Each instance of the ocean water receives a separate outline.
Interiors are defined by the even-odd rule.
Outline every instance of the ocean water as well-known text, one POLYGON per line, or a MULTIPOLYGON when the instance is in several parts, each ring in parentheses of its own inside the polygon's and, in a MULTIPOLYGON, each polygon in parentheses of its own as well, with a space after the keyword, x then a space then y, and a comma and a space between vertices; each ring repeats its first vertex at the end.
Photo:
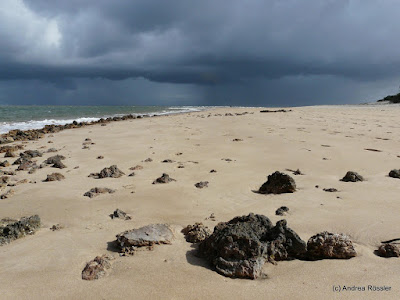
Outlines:
POLYGON ((24 130, 33 129, 39 129, 47 125, 62 125, 73 122, 75 120, 78 122, 86 122, 95 121, 102 118, 131 114, 136 115, 151 115, 149 116, 159 115, 172 114, 205 110, 206 107, 182 106, 93 106, 28 106, 0 105, 0 133, 6 133, 11 130, 16 129, 24 130))

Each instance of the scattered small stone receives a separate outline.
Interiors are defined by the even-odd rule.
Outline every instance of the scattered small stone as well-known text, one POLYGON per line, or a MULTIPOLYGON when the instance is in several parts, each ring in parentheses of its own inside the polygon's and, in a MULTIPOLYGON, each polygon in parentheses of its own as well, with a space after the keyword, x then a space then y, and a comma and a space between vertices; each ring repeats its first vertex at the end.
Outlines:
POLYGON ((144 167, 140 165, 136 165, 136 166, 130 168, 130 170, 142 170, 143 168, 144 167))
POLYGON ((319 188, 319 185, 315 185, 315 188, 319 188))
POLYGON ((42 157, 43 153, 37 150, 28 150, 26 151, 25 151, 21 153, 20 152, 20 157, 27 159, 29 159, 37 157, 42 157))
POLYGON ((98 279, 102 277, 106 274, 106 270, 111 268, 111 264, 110 261, 114 259, 114 257, 110 255, 106 255, 98 256, 93 259, 93 260, 88 262, 84 268, 82 272, 82 279, 85 280, 94 280, 98 279))
POLYGON ((210 173, 214 173, 218 172, 214 169, 210 170, 210 173))
POLYGON ((364 150, 375 152, 383 152, 381 150, 369 148, 365 148, 364 150))
POLYGON ((330 233, 325 231, 311 237, 307 243, 307 255, 309 259, 315 259, 313 260, 330 258, 343 259, 348 259, 356 256, 357 254, 353 246, 352 242, 348 236, 344 234, 330 233))
POLYGON ((350 171, 348 171, 345 176, 340 180, 346 182, 351 182, 364 181, 364 178, 356 172, 350 171))
POLYGON ((56 181, 60 181, 66 178, 65 177, 65 176, 59 173, 53 173, 46 176, 48 177, 43 181, 47 182, 56 181))
POLYGON ((6 167, 10 166, 10 163, 6 160, 2 162, 0 162, 0 167, 6 167))
POLYGON ((50 150, 49 148, 47 152, 50 153, 54 152, 58 152, 59 151, 55 148, 50 148, 50 150))
POLYGON ((289 208, 285 206, 282 206, 276 210, 275 214, 281 216, 287 215, 286 214, 289 210, 289 208))
POLYGON ((109 178, 118 178, 126 174, 124 173, 120 170, 118 168, 116 165, 113 165, 108 168, 104 168, 100 173, 92 173, 88 176, 96 179, 109 178))
POLYGON ((131 217, 128 215, 123 211, 117 208, 110 216, 112 219, 117 218, 119 218, 125 220, 131 220, 131 217))
POLYGON ((9 182, 10 178, 9 176, 1 176, 0 179, 0 184, 5 184, 9 182))
POLYGON ((165 173, 163 173, 161 177, 157 178, 154 182, 153 180, 153 184, 166 183, 172 182, 173 181, 177 181, 174 179, 169 177, 169 175, 165 173))
POLYGON ((143 161, 145 162, 150 162, 154 161, 150 158, 148 158, 143 161))
POLYGON ((175 153, 177 154, 175 155, 179 156, 183 154, 182 152, 175 153))
POLYGON ((208 217, 204 219, 206 220, 216 221, 216 218, 214 213, 210 213, 212 214, 208 217))
POLYGON ((133 172, 131 173, 127 176, 132 177, 136 175, 135 172, 133 172))
POLYGON ((178 165, 177 168, 185 168, 184 165, 178 165))
POLYGON ((230 162, 233 160, 229 158, 223 158, 220 160, 228 161, 226 162, 230 162))
POLYGON ((234 143, 235 142, 243 141, 243 139, 237 138, 233 139, 234 143))
POLYGON ((211 235, 211 231, 208 227, 203 225, 203 223, 196 223, 193 225, 189 225, 182 230, 182 232, 185 236, 187 242, 193 243, 197 243, 202 241, 209 237, 211 235))
POLYGON ((261 186, 258 192, 262 194, 275 194, 288 193, 292 193, 296 191, 296 186, 295 182, 292 177, 284 173, 282 173, 278 171, 277 171, 272 174, 268 176, 268 180, 261 186))
POLYGON ((60 230, 64 228, 65 227, 59 224, 57 224, 53 225, 50 229, 52 231, 56 231, 60 230))
POLYGON ((173 163, 174 161, 170 159, 166 159, 161 162, 163 163, 173 163))
POLYGON ((9 150, 6 151, 4 156, 5 158, 10 157, 16 157, 17 156, 13 151, 9 149, 9 150))
POLYGON ((287 110, 283 109, 278 109, 280 110, 261 110, 260 113, 269 113, 284 112, 289 112, 293 111, 291 109, 287 110))
POLYGON ((300 169, 295 170, 289 169, 287 169, 285 170, 293 173, 293 175, 303 175, 305 174, 301 172, 300 169))
POLYGON ((104 156, 101 155, 96 158, 98 159, 104 159, 104 156))
POLYGON ((1 220, 0 225, 0 246, 7 244, 14 240, 21 238, 27 235, 33 234, 40 228, 41 224, 40 219, 38 215, 34 215, 30 217, 23 217, 18 221, 10 219, 5 219, 1 220))
POLYGON ((90 198, 92 198, 99 195, 100 194, 109 193, 113 193, 116 191, 113 189, 101 187, 96 187, 94 188, 93 188, 84 194, 84 196, 86 196, 90 198))
POLYGON ((0 195, 0 199, 5 199, 9 198, 14 195, 15 191, 13 189, 9 189, 7 192, 0 195))
POLYGON ((389 172, 389 177, 396 178, 400 178, 400 169, 394 169, 389 172))
POLYGON ((164 224, 152 224, 140 228, 127 231, 121 233, 117 235, 117 242, 121 250, 121 253, 126 255, 133 254, 138 247, 148 247, 148 249, 152 249, 156 244, 171 244, 171 240, 173 239, 173 234, 171 230, 168 225, 164 224))
POLYGON ((384 257, 400 257, 400 250, 397 244, 388 243, 380 246, 377 251, 379 256, 384 257))
POLYGON ((335 188, 324 188, 323 191, 328 192, 337 192, 339 191, 335 188))
POLYGON ((195 184, 195 187, 200 189, 203 188, 208 187, 208 183, 210 182, 207 181, 203 181, 199 182, 195 184))

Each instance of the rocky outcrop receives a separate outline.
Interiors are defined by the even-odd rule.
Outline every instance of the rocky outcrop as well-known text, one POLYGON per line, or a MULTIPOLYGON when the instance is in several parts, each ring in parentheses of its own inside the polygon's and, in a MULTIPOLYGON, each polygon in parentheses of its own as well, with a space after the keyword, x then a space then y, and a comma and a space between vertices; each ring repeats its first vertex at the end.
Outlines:
POLYGON ((348 259, 356 256, 357 254, 352 243, 352 242, 348 236, 344 234, 330 233, 325 231, 317 234, 313 236, 308 240, 307 245, 307 257, 312 260, 325 259, 348 259))
POLYGON ((258 192, 262 194, 273 194, 292 193, 296 191, 296 185, 294 179, 290 176, 284 173, 282 173, 278 171, 277 171, 272 174, 268 176, 268 180, 259 188, 258 192))
POLYGON ((88 176, 90 177, 98 179, 107 178, 118 178, 124 175, 126 175, 115 165, 113 165, 108 168, 105 168, 98 173, 92 173, 88 176))
POLYGON ((211 235, 211 231, 208 227, 203 225, 203 223, 196 223, 193 225, 189 225, 182 230, 182 232, 185 236, 187 242, 193 243, 197 243, 202 241, 209 237, 211 235))
POLYGON ((400 257, 400 250, 398 245, 390 243, 388 243, 380 246, 377 251, 377 254, 382 257, 400 257))
POLYGON ((7 244, 16 239, 23 237, 27 235, 33 234, 40 228, 41 224, 40 219, 38 215, 34 215, 30 217, 23 217, 18 221, 10 219, 4 219, 0 221, 0 246, 7 244))
POLYGON ((93 188, 84 194, 84 196, 91 198, 98 196, 100 194, 110 193, 114 193, 116 191, 113 189, 102 187, 96 187, 94 188, 93 188))
POLYGON ((250 214, 246 216, 237 217, 226 223, 220 222, 214 229, 212 235, 199 244, 199 254, 204 257, 216 268, 217 272, 225 276, 232 277, 256 279, 261 276, 262 268, 266 261, 277 261, 303 257, 306 252, 306 245, 294 231, 287 227, 286 220, 278 221, 274 227, 271 222, 266 216, 260 215, 250 214))
POLYGON ((165 173, 163 173, 162 176, 153 181, 153 184, 161 184, 168 183, 173 181, 177 181, 174 179, 169 177, 169 175, 165 173))
POLYGON ((400 169, 394 169, 389 172, 389 177, 396 178, 400 178, 400 169))
POLYGON ((106 270, 111 268, 111 263, 110 261, 114 259, 114 257, 110 255, 101 255, 103 256, 98 256, 96 257, 92 260, 87 263, 82 272, 82 279, 85 280, 94 280, 98 279, 102 277, 106 274, 106 270))
POLYGON ((356 172, 352 171, 348 171, 345 176, 341 179, 341 181, 346 182, 353 182, 364 181, 364 179, 361 175, 356 172))
POLYGON ((122 253, 133 254, 136 248, 141 247, 147 247, 151 249, 154 245, 161 244, 171 244, 173 237, 173 233, 168 225, 164 224, 153 224, 121 233, 117 235, 117 243, 120 248, 122 253))
POLYGON ((56 181, 60 181, 66 178, 65 177, 65 176, 59 173, 53 173, 46 176, 48 177, 43 181, 47 182, 56 181))

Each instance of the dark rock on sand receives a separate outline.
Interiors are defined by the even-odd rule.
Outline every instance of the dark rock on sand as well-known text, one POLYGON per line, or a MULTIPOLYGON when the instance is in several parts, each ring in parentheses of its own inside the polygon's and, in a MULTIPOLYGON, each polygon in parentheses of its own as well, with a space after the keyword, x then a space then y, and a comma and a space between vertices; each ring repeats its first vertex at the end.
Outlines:
POLYGON ((50 229, 52 231, 58 231, 64 228, 64 226, 59 224, 57 224, 53 225, 50 229))
POLYGON ((150 162, 154 161, 150 158, 148 158, 143 161, 145 162, 150 162))
POLYGON ((5 184, 9 182, 10 178, 9 176, 1 176, 0 179, 0 184, 5 184))
POLYGON ((348 236, 344 234, 330 233, 325 231, 317 234, 313 236, 308 240, 307 245, 307 257, 314 260, 323 259, 348 259, 356 256, 357 254, 352 243, 352 242, 348 236))
POLYGON ((199 254, 204 257, 216 268, 217 272, 225 276, 232 277, 256 279, 261 276, 262 268, 266 261, 277 261, 303 257, 306 252, 306 245, 295 232, 286 226, 286 220, 278 221, 274 227, 270 221, 266 216, 260 215, 250 214, 246 216, 237 217, 226 223, 222 222, 215 227, 212 235, 199 244, 199 254))
POLYGON ((161 162, 163 163, 171 163, 176 162, 170 159, 166 159, 161 162))
POLYGON ((66 158, 62 155, 54 155, 56 156, 52 156, 48 158, 43 162, 46 164, 53 164, 57 163, 57 162, 65 159, 66 158))
POLYGON ((210 173, 214 173, 218 172, 214 169, 210 170, 210 173))
POLYGON ((55 148, 51 148, 46 151, 49 153, 57 152, 59 151, 55 148))
POLYGON ((207 181, 203 181, 199 182, 195 184, 195 187, 200 189, 203 188, 208 187, 208 183, 210 182, 207 181))
POLYGON ((37 157, 42 157, 43 153, 37 150, 28 150, 26 151, 25 151, 21 153, 20 152, 20 157, 27 159, 29 159, 37 157))
POLYGON ((380 246, 377 251, 377 254, 382 257, 399 257, 400 255, 400 250, 398 246, 399 245, 389 243, 380 246))
POLYGON ((7 192, 0 195, 0 199, 6 199, 14 195, 15 191, 13 189, 9 189, 7 192))
POLYGON ((234 142, 243 141, 243 139, 237 138, 233 139, 234 142))
POLYGON ((4 156, 5 158, 10 157, 16 157, 17 156, 13 151, 9 149, 9 150, 6 151, 4 156))
POLYGON ((140 165, 136 165, 136 166, 130 168, 130 170, 134 170, 132 171, 137 170, 142 170, 143 168, 144 167, 140 165))
POLYGON ((33 234, 40 228, 41 224, 40 219, 38 215, 34 215, 30 217, 22 217, 19 221, 8 219, 4 219, 0 221, 0 246, 7 244, 16 239, 23 237, 27 235, 33 234))
POLYGON ((352 171, 348 171, 345 176, 340 180, 346 182, 351 182, 364 181, 364 178, 356 172, 352 171))
POLYGON ((135 172, 133 172, 131 173, 127 176, 132 177, 136 175, 135 172))
POLYGON ((98 179, 105 178, 118 178, 124 175, 126 175, 115 165, 113 165, 108 168, 104 168, 100 173, 92 173, 88 176, 98 179))
POLYGON ((94 188, 93 188, 84 194, 84 196, 86 196, 90 198, 92 198, 99 195, 99 194, 110 193, 114 193, 115 191, 115 190, 108 188, 100 187, 96 187, 94 188))
POLYGON ((121 233, 117 235, 117 242, 120 248, 122 253, 131 254, 134 252, 137 247, 148 247, 151 249, 154 245, 159 244, 171 244, 171 240, 173 239, 173 234, 171 230, 168 225, 164 224, 153 224, 121 233))
POLYGON ((60 181, 66 178, 65 177, 65 176, 59 173, 53 173, 46 176, 48 177, 43 181, 47 182, 56 181, 60 181))
POLYGON ((262 194, 275 194, 288 193, 292 193, 296 191, 296 185, 294 179, 288 175, 287 174, 277 171, 272 174, 268 176, 268 180, 261 186, 258 192, 262 194))
POLYGON ((10 163, 6 160, 2 162, 0 162, 0 167, 6 167, 10 166, 10 163))
POLYGON ((211 230, 206 226, 205 226, 201 223, 196 223, 193 225, 189 225, 182 230, 182 232, 185 236, 187 242, 193 243, 197 243, 202 241, 209 237, 211 234, 211 230))
POLYGON ((324 188, 323 191, 328 192, 337 192, 339 191, 335 188, 324 188))
POLYGON ((389 172, 389 177, 396 178, 400 178, 400 169, 394 169, 389 172))
POLYGON ((177 181, 174 179, 169 177, 169 175, 165 173, 163 173, 161 177, 157 178, 154 182, 153 180, 153 184, 166 183, 172 182, 173 181, 177 181))
POLYGON ((281 216, 283 216, 287 214, 285 213, 289 211, 289 208, 285 206, 282 206, 276 210, 275 214, 281 216))
POLYGON ((119 218, 125 220, 131 220, 131 217, 128 215, 123 211, 117 208, 110 216, 112 219, 117 218, 119 218))
POLYGON ((101 155, 96 158, 98 159, 104 159, 104 156, 101 155))
POLYGON ((104 255, 102 256, 98 256, 93 259, 93 260, 88 262, 84 268, 82 272, 82 279, 85 280, 94 280, 98 279, 102 277, 106 274, 106 270, 111 268, 111 263, 109 262, 115 258, 110 255, 104 255))
POLYGON ((20 171, 26 171, 31 169, 38 168, 35 161, 32 161, 28 159, 22 158, 21 159, 20 157, 21 161, 17 169, 15 170, 20 171))

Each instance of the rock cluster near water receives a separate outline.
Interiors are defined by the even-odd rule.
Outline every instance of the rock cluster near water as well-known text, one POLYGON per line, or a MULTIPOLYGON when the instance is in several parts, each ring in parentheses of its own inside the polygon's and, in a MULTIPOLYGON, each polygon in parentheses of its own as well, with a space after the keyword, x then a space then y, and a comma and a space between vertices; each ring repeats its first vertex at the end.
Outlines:
POLYGON ((284 173, 282 173, 278 171, 277 171, 272 174, 268 176, 268 180, 259 188, 258 192, 262 194, 273 194, 292 193, 296 191, 296 185, 294 179, 290 176, 284 173))
POLYGON ((10 219, 2 219, 0 222, 0 246, 10 243, 12 241, 28 235, 34 234, 41 226, 41 221, 38 215, 34 215, 30 217, 22 217, 19 221, 10 219))

